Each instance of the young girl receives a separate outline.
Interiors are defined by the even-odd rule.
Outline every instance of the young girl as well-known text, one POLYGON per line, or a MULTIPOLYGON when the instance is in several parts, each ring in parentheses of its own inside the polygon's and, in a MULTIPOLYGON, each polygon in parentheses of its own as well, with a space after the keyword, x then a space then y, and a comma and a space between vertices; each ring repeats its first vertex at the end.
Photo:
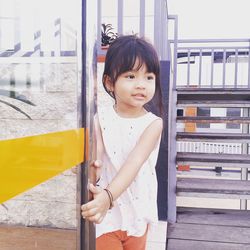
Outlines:
POLYGON ((116 103, 112 107, 99 108, 98 114, 95 118, 95 126, 97 141, 97 159, 102 161, 95 161, 94 165, 100 178, 97 187, 90 183, 89 188, 95 199, 81 206, 83 218, 96 223, 96 250, 144 250, 146 245, 146 238, 148 226, 158 220, 157 207, 157 181, 155 169, 163 124, 162 119, 149 111, 146 106, 153 98, 161 101, 161 90, 159 80, 159 61, 156 53, 152 45, 143 39, 131 35, 117 38, 111 45, 106 56, 105 67, 103 75, 103 86, 116 103))

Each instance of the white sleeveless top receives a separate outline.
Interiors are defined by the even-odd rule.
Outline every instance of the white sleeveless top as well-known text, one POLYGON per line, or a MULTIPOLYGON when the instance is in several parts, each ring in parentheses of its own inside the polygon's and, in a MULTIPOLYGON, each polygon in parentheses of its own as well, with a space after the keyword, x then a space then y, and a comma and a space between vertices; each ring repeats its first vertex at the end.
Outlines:
MULTIPOLYGON (((137 236, 141 236, 144 234, 148 224, 153 223, 158 221, 157 204, 157 180, 155 168, 158 155, 160 140, 159 138, 159 142, 139 171, 135 179, 131 184, 114 203, 114 207, 108 211, 104 219, 101 224, 96 224, 96 238, 105 233, 106 233, 118 230, 127 231, 127 235, 137 236)), ((99 185, 104 188, 111 182, 127 158, 129 153, 132 151, 143 132, 152 122, 160 118, 150 112, 138 118, 124 118, 119 116, 111 105, 111 107, 99 108, 98 115, 105 149, 105 153, 102 160, 103 164, 99 185)))

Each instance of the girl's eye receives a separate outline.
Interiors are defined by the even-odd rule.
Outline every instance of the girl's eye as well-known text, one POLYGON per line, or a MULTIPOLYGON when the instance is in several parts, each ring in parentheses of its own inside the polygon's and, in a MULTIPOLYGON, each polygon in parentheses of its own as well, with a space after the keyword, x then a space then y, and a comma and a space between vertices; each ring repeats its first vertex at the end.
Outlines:
POLYGON ((130 79, 134 79, 136 77, 134 75, 130 74, 128 75, 126 75, 125 78, 130 79))
POLYGON ((156 78, 153 76, 147 76, 147 80, 154 80, 156 78))

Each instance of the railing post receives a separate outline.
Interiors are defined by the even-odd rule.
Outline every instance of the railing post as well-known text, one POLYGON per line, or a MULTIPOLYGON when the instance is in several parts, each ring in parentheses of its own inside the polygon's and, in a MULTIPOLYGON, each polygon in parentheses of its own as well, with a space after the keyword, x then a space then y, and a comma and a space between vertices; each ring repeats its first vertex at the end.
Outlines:
MULTIPOLYGON (((241 171, 241 180, 248 180, 248 168, 242 168, 241 171)), ((249 143, 243 143, 242 146, 242 154, 248 154, 249 152, 249 143)), ((247 200, 243 199, 245 200, 240 200, 240 209, 243 210, 247 210, 247 200)), ((245 134, 249 134, 249 124, 242 124, 242 133, 245 134)), ((243 108, 243 117, 249 117, 250 111, 250 109, 248 108, 243 108)))
POLYGON ((117 22, 118 20, 118 26, 117 24, 118 29, 118 33, 119 35, 123 34, 123 3, 124 5, 123 0, 118 0, 118 8, 117 12, 118 18, 117 22))
POLYGON ((199 54, 199 77, 198 84, 200 88, 202 84, 202 49, 200 49, 199 54))
POLYGON ((102 44, 101 38, 102 40, 101 35, 101 27, 102 23, 100 22, 102 22, 101 18, 102 14, 102 1, 100 0, 98 0, 97 5, 97 42, 98 54, 102 54, 100 53, 101 51, 101 42, 102 44))
POLYGON ((178 45, 177 47, 178 41, 178 16, 174 15, 169 15, 168 18, 168 20, 174 20, 174 40, 173 59, 173 88, 176 89, 177 79, 177 53, 178 45))
POLYGON ((249 40, 248 53, 248 88, 250 88, 250 42, 249 40))
POLYGON ((154 44, 160 58, 160 60, 166 60, 168 57, 168 45, 167 40, 168 42, 167 27, 167 4, 166 0, 155 0, 154 3, 154 44))
POLYGON ((178 16, 168 16, 168 19, 174 21, 175 28, 174 39, 174 44, 173 77, 170 81, 169 90, 169 95, 168 118, 168 216, 168 222, 175 223, 176 221, 177 210, 176 205, 176 156, 177 152, 176 147, 176 116, 177 111, 176 104, 177 100, 176 85, 177 63, 177 52, 178 30, 178 16))
POLYGON ((226 82, 226 49, 223 49, 223 65, 222 80, 222 84, 223 88, 225 88, 226 82))
POLYGON ((190 84, 190 56, 191 52, 189 48, 188 52, 188 56, 187 69, 187 86, 191 85, 190 84))
POLYGON ((214 72, 214 49, 212 49, 211 54, 211 67, 210 82, 210 87, 213 88, 213 84, 214 72))
POLYGON ((238 75, 238 49, 236 49, 235 56, 235 72, 234 85, 235 89, 237 87, 238 75))
POLYGON ((145 0, 140 0, 140 36, 143 37, 145 36, 145 0))

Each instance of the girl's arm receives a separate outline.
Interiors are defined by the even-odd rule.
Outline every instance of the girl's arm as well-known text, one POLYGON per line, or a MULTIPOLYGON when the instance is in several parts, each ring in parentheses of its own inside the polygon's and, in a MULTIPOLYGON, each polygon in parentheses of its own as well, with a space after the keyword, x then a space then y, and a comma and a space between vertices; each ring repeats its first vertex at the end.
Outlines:
MULTIPOLYGON (((151 153, 154 149, 158 142, 162 131, 163 124, 161 119, 157 119, 149 126, 145 130, 134 148, 130 153, 127 159, 120 169, 117 174, 107 188, 112 194, 115 201, 129 186, 132 183, 143 164, 148 158, 151 153)), ((82 215, 89 220, 98 223, 100 223, 107 211, 109 207, 109 197, 106 191, 102 190, 103 191, 98 190, 91 186, 92 192, 96 193, 94 200, 82 206, 82 215)))
POLYGON ((94 117, 94 136, 93 140, 94 140, 93 146, 94 144, 92 156, 93 161, 89 166, 89 182, 95 184, 98 179, 99 181, 100 176, 100 172, 101 170, 102 164, 101 160, 104 152, 104 146, 102 137, 101 130, 98 119, 98 117, 96 114, 94 117))
POLYGON ((146 128, 135 147, 130 153, 127 159, 117 174, 112 181, 108 186, 108 188, 112 194, 115 201, 123 192, 124 192, 133 181, 144 163, 146 161, 158 142, 161 134, 163 125, 162 124, 162 120, 158 119, 151 124, 148 128, 146 128))

